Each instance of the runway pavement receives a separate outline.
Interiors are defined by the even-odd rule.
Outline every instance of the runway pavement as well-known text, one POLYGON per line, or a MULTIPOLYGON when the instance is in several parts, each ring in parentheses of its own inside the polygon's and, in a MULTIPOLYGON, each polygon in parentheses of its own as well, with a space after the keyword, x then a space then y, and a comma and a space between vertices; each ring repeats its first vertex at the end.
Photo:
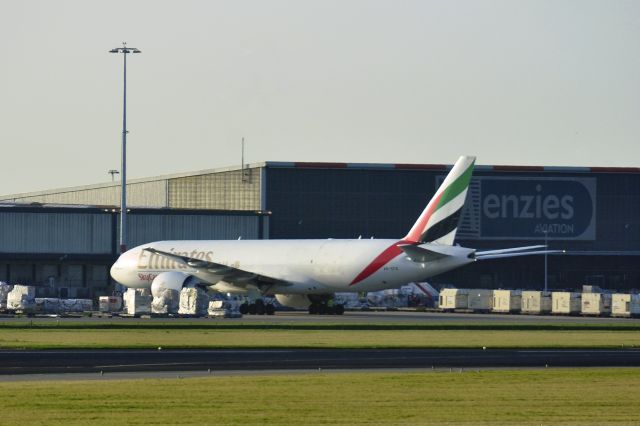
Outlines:
POLYGON ((183 371, 210 370, 214 371, 243 370, 265 371, 274 370, 360 369, 419 368, 467 368, 510 367, 605 367, 640 366, 640 349, 602 350, 565 350, 417 349, 353 350, 316 349, 295 350, 284 349, 280 350, 72 350, 0 351, 0 375, 51 373, 170 371, 183 371))
POLYGON ((133 322, 176 322, 221 323, 280 324, 321 323, 331 324, 335 323, 349 324, 392 323, 402 324, 407 323, 417 324, 439 323, 456 324, 469 323, 473 324, 538 323, 552 324, 556 323, 577 324, 631 324, 640 325, 640 318, 587 317, 575 316, 529 315, 487 314, 429 312, 411 311, 349 311, 342 315, 310 315, 305 312, 285 311, 272 316, 262 315, 246 315, 241 318, 234 319, 214 318, 135 318, 114 316, 110 317, 85 317, 69 318, 47 317, 30 318, 18 317, 2 317, 0 322, 23 322, 27 321, 40 322, 89 322, 93 323, 116 322, 128 323, 133 322))

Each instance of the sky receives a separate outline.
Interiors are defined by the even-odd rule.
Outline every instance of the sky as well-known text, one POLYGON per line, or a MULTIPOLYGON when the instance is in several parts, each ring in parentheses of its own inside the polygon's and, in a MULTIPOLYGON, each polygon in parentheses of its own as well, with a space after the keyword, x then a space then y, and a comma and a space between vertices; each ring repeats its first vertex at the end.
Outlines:
POLYGON ((1 138, 0 195, 111 181, 108 170, 120 168, 123 74, 122 56, 107 52, 125 41, 143 53, 128 57, 128 178, 135 178, 237 165, 241 159, 240 140, 246 138, 246 161, 306 161, 452 164, 459 155, 477 155, 477 164, 640 167, 640 1, 542 0, 419 0, 298 0, 64 1, 2 0, 0 4, 0 124, 1 138))

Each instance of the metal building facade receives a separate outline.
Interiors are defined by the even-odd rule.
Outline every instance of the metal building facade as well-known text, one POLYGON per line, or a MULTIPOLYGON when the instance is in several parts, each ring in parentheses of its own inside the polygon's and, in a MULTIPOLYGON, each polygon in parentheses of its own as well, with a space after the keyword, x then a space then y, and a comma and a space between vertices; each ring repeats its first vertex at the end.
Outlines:
MULTIPOLYGON (((608 289, 628 290, 640 287, 640 169, 476 166, 456 241, 461 245, 481 249, 504 248, 548 243, 550 249, 567 250, 566 254, 548 256, 548 285, 554 289, 573 289, 585 284, 596 284, 608 289)), ((267 163, 265 209, 271 211, 270 238, 401 238, 406 234, 446 175, 450 167, 442 165, 379 165, 332 163, 267 163)), ((542 289, 544 284, 544 255, 478 262, 432 279, 435 284, 453 284, 459 287, 542 289)))
POLYGON ((411 170, 353 168, 317 168, 313 166, 300 165, 292 167, 271 167, 267 169, 267 204, 264 209, 272 211, 270 238, 403 238, 424 208, 430 197, 435 191, 435 177, 434 173, 411 170))
MULTIPOLYGON (((107 183, 77 187, 8 195, 1 198, 0 202, 11 203, 27 203, 81 205, 108 206, 120 205, 120 182, 107 183)), ((161 179, 154 179, 150 180, 135 180, 127 183, 127 197, 131 207, 167 207, 167 180, 161 179)))
MULTIPOLYGON (((477 166, 472 179, 457 239, 479 246, 503 246, 518 242, 562 241, 567 249, 595 252, 640 252, 640 169, 554 168, 522 168, 477 166)), ((352 238, 356 237, 400 238, 405 235, 448 172, 447 166, 391 165, 331 165, 293 163, 266 168, 267 204, 261 208, 274 212, 271 221, 271 238, 352 238)))
POLYGON ((112 247, 111 229, 112 225, 110 215, 97 212, 93 210, 69 212, 64 209, 54 209, 46 214, 36 212, 32 209, 15 208, 0 210, 0 253, 66 253, 98 255, 111 253, 112 247))
MULTIPOLYGON (((206 210, 171 210, 166 212, 150 214, 147 210, 140 209, 127 215, 128 242, 129 248, 158 240, 185 240, 189 239, 204 240, 220 239, 224 240, 237 239, 262 239, 268 237, 268 221, 267 216, 250 212, 226 211, 218 211, 214 214, 206 210)), ((119 221, 115 230, 119 233, 119 221)))
MULTIPOLYGON (((141 179, 135 179, 127 181, 127 203, 129 207, 222 210, 242 210, 255 211, 261 209, 262 179, 262 163, 243 168, 239 167, 200 171, 200 172, 177 174, 141 179)), ((43 203, 115 206, 120 204, 120 181, 100 184, 1 196, 0 202, 23 203, 43 203)))
MULTIPOLYGON (((115 208, 7 205, 0 205, 0 281, 33 285, 37 286, 37 294, 41 297, 93 297, 111 292, 110 267, 117 258, 118 214, 115 208)), ((129 247, 154 241, 174 239, 259 239, 268 236, 268 215, 260 212, 171 209, 132 209, 128 217, 129 247)))
POLYGON ((177 208, 202 209, 256 210, 261 210, 261 168, 252 168, 230 170, 222 172, 208 173, 182 177, 168 180, 168 207, 177 208))

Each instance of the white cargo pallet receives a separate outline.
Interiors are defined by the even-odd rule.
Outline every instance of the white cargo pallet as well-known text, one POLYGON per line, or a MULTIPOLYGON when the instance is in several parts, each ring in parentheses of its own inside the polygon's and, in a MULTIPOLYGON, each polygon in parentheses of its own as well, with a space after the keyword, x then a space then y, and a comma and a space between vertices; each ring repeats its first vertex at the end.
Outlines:
POLYGON ((581 311, 581 300, 582 294, 578 292, 552 292, 552 309, 551 313, 554 315, 579 315, 581 311))
POLYGON ((497 290, 493 290, 493 303, 492 312, 497 313, 520 313, 522 296, 520 290, 503 290, 499 289, 497 290))
POLYGON ((612 299, 611 294, 603 293, 582 293, 582 305, 581 314, 585 316, 605 316, 611 314, 611 303, 612 299))
POLYGON ((548 314, 552 311, 551 292, 535 291, 522 291, 521 312, 523 314, 530 314, 539 315, 548 314))
POLYGON ((616 317, 640 317, 640 294, 626 294, 618 293, 612 295, 611 312, 611 316, 616 317))
POLYGON ((446 312, 447 311, 463 310, 468 308, 468 294, 469 290, 465 289, 456 289, 446 288, 442 289, 439 295, 439 309, 446 312))

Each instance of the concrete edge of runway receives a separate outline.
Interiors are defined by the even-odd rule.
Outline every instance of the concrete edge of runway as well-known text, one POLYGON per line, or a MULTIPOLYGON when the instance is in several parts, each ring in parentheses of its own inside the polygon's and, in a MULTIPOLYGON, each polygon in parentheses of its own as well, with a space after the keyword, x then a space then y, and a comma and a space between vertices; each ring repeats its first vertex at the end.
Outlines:
POLYGON ((272 316, 246 315, 241 318, 214 318, 200 317, 196 318, 164 317, 142 317, 138 318, 115 315, 104 315, 69 317, 43 317, 31 318, 10 316, 2 319, 2 322, 11 323, 27 322, 72 324, 77 323, 100 324, 108 323, 123 324, 134 323, 147 324, 165 322, 176 324, 192 323, 200 325, 231 324, 241 323, 266 325, 282 323, 287 324, 303 324, 307 323, 318 324, 371 324, 379 323, 386 324, 390 323, 403 324, 409 323, 422 324, 430 322, 458 324, 470 323, 481 324, 503 324, 507 323, 526 324, 536 323, 545 324, 552 324, 617 325, 640 325, 640 318, 605 317, 597 316, 535 315, 495 313, 473 314, 471 313, 397 310, 399 311, 349 311, 340 316, 330 315, 310 315, 305 312, 297 311, 281 311, 272 316))
MULTIPOLYGON (((96 381, 94 382, 125 380, 161 380, 211 378, 254 376, 315 375, 329 374, 333 375, 357 373, 431 374, 479 374, 490 371, 541 370, 567 369, 567 367, 485 367, 481 368, 401 368, 345 369, 290 369, 268 370, 223 370, 210 372, 201 370, 189 371, 160 371, 92 373, 53 373, 0 375, 0 382, 30 382, 53 381, 96 381)), ((627 368, 631 367, 581 367, 585 369, 598 369, 605 368, 612 369, 627 368)))
POLYGON ((640 349, 555 349, 412 349, 279 349, 273 350, 72 350, 38 351, 0 351, 0 377, 24 374, 63 374, 76 373, 99 374, 158 372, 192 372, 197 371, 218 374, 223 371, 248 371, 261 372, 285 370, 289 371, 344 370, 426 369, 531 368, 558 367, 640 367, 640 349))

